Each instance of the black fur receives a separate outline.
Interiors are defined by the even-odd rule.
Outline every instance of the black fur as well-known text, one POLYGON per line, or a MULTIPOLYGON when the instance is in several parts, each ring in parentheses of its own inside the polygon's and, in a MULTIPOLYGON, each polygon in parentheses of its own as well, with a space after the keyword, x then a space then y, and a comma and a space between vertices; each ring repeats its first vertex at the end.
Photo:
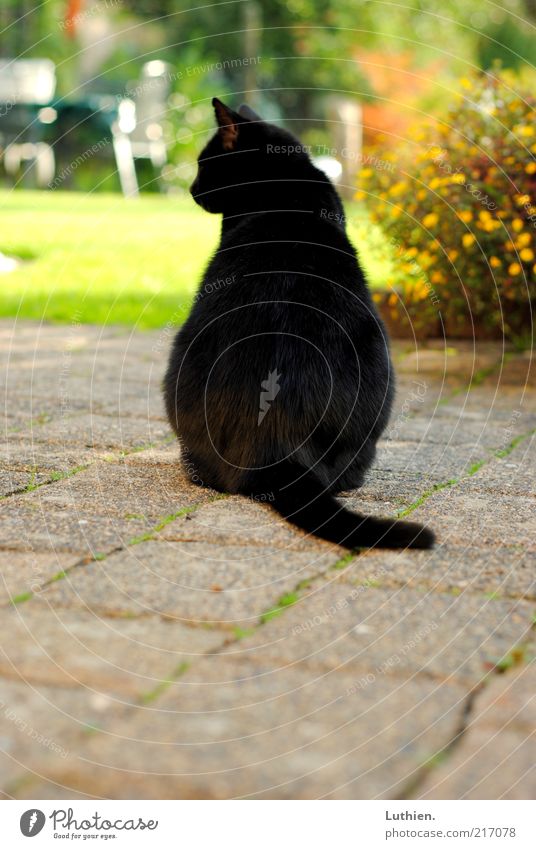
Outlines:
POLYGON ((306 531, 350 548, 365 546, 430 548, 434 534, 418 524, 364 517, 346 510, 334 499, 334 493, 360 486, 373 460, 377 442, 389 419, 394 383, 385 329, 375 310, 353 248, 346 235, 343 207, 334 187, 290 133, 262 121, 249 109, 236 113, 214 99, 219 130, 199 156, 199 171, 190 191, 197 203, 210 212, 223 213, 221 242, 206 271, 191 313, 175 340, 165 380, 165 401, 170 422, 182 443, 184 464, 192 477, 219 490, 269 501, 284 517, 306 531))

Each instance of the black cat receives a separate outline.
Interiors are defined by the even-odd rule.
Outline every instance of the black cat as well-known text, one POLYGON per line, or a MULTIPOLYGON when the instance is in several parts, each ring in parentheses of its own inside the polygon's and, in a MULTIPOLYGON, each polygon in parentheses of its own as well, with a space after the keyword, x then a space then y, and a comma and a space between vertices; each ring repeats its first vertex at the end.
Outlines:
POLYGON ((306 531, 349 548, 365 546, 429 548, 434 542, 433 533, 419 524, 360 516, 342 507, 332 494, 359 486, 374 458, 377 441, 388 422, 393 394, 393 375, 385 329, 374 307, 353 248, 346 235, 343 206, 331 182, 311 161, 307 152, 291 134, 262 120, 246 106, 237 113, 213 99, 219 129, 199 156, 199 171, 190 191, 196 202, 209 212, 223 213, 221 242, 208 266, 189 317, 175 339, 165 379, 165 400, 169 419, 183 446, 183 462, 198 480, 218 490, 269 501, 280 514, 306 531))

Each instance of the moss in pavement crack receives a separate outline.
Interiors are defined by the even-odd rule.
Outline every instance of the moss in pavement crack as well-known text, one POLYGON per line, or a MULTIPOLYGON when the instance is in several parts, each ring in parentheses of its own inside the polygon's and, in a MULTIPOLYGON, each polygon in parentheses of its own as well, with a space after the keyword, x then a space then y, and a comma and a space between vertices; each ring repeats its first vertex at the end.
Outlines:
POLYGON ((295 591, 283 595, 276 603, 273 607, 269 609, 260 616, 260 623, 264 624, 282 613, 284 609, 296 603, 299 598, 299 593, 295 591))
MULTIPOLYGON (((162 518, 150 531, 139 536, 131 538, 125 546, 119 546, 114 548, 107 553, 101 552, 94 552, 91 558, 84 557, 68 569, 57 573, 42 585, 41 590, 53 583, 63 579, 72 571, 81 565, 86 565, 90 562, 101 562, 107 559, 111 555, 143 542, 155 539, 155 534, 165 527, 171 522, 178 518, 196 511, 205 505, 228 497, 226 494, 219 494, 204 502, 200 502, 181 509, 181 510, 162 518)), ((30 591, 19 594, 10 599, 11 605, 18 605, 32 598, 34 593, 30 591)))
POLYGON ((169 678, 161 680, 154 688, 140 695, 139 700, 139 704, 146 705, 152 703, 158 698, 190 668, 190 664, 187 662, 181 662, 176 668, 169 678))
POLYGON ((14 496, 29 493, 49 485, 60 480, 72 477, 72 476, 88 469, 90 464, 86 464, 72 468, 66 471, 56 471, 52 472, 48 480, 39 483, 35 483, 38 472, 38 467, 32 468, 30 481, 26 486, 13 491, 6 495, 0 497, 0 500, 6 500, 14 496))
POLYGON ((529 431, 514 438, 505 448, 493 450, 489 456, 476 462, 469 466, 465 473, 456 478, 451 479, 434 485, 423 493, 421 496, 405 508, 397 513, 397 518, 404 518, 427 501, 430 496, 437 492, 447 488, 454 487, 468 478, 474 475, 483 467, 495 458, 501 459, 507 456, 522 442, 536 433, 536 428, 529 431))
MULTIPOLYGON (((528 666, 534 660, 529 650, 530 646, 530 641, 528 637, 525 642, 517 644, 505 655, 494 663, 490 664, 490 669, 487 675, 473 687, 465 699, 458 726, 450 740, 441 748, 416 769, 414 776, 396 797, 401 800, 414 798, 432 771, 450 758, 471 725, 471 716, 476 698, 490 683, 495 676, 506 674, 512 669, 522 666, 528 666)), ((536 616, 530 630, 535 631, 536 616)))
POLYGON ((164 517, 149 531, 139 536, 131 538, 126 545, 129 547, 150 540, 154 539, 156 534, 165 528, 168 524, 181 517, 195 512, 205 505, 227 498, 227 495, 221 493, 203 502, 199 502, 180 509, 180 510, 164 517))

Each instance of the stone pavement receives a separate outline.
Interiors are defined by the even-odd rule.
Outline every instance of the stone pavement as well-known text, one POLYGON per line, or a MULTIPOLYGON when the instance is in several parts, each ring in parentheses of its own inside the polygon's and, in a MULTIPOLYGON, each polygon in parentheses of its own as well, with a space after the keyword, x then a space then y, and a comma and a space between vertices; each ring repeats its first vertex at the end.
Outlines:
POLYGON ((0 604, 0 779, 6 798, 531 798, 536 793, 534 747, 536 668, 533 664, 536 555, 535 476, 536 385, 529 357, 494 344, 400 342, 392 345, 399 377, 397 406, 373 470, 361 491, 346 493, 346 503, 372 514, 413 516, 436 529, 439 544, 432 552, 347 551, 299 533, 273 514, 269 506, 192 486, 177 464, 179 452, 166 424, 159 389, 170 341, 169 331, 138 333, 125 329, 0 322, 5 417, 0 454, 0 604))

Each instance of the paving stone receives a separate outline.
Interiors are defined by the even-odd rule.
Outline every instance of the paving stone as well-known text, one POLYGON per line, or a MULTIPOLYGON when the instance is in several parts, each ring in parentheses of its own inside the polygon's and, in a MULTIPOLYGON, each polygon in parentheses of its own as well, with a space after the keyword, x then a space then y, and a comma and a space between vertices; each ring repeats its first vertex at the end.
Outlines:
POLYGON ((467 545, 438 544, 430 551, 403 550, 397 551, 372 550, 364 552, 346 567, 346 575, 359 583, 368 578, 383 587, 396 587, 405 586, 458 595, 462 592, 478 594, 483 597, 536 600, 536 553, 525 551, 522 546, 500 547, 485 547, 473 544, 469 541, 467 545))
POLYGON ((536 494, 536 440, 533 438, 524 440, 510 454, 502 458, 494 458, 469 479, 464 482, 464 492, 476 492, 482 491, 492 493, 496 495, 517 495, 523 497, 529 496, 533 498, 536 494))
MULTIPOLYGON (((86 728, 96 726, 103 709, 102 700, 83 689, 45 687, 27 684, 21 681, 3 681, 0 699, 0 786, 10 795, 14 795, 18 787, 41 778, 46 771, 62 771, 70 757, 77 757, 72 747, 86 728)), ((58 798, 63 798, 63 793, 58 789, 58 798)))
MULTIPOLYGON (((504 444, 505 432, 504 422, 497 422, 494 418, 482 419, 474 419, 464 415, 457 417, 441 415, 434 411, 433 416, 416 416, 405 422, 398 430, 399 438, 410 438, 414 440, 421 439, 428 449, 429 444, 436 444, 446 447, 461 445, 462 451, 464 446, 471 446, 472 451, 478 450, 483 454, 500 447, 504 444)), ((522 422, 512 425, 512 438, 523 431, 522 422)))
MULTIPOLYGON (((483 459, 483 453, 482 448, 469 443, 465 445, 442 445, 438 443, 429 443, 425 440, 418 441, 382 440, 378 445, 377 455, 373 464, 373 469, 392 474, 400 472, 419 475, 421 480, 428 484, 442 482, 462 476, 474 463, 483 459)), ((422 493, 423 489, 418 490, 422 493)))
POLYGON ((0 469, 32 472, 36 469, 43 473, 50 471, 63 472, 87 465, 111 454, 108 450, 97 451, 73 446, 65 447, 54 444, 31 442, 20 442, 16 436, 0 442, 0 469))
POLYGON ((475 347, 472 342, 465 343, 460 340, 433 344, 419 345, 397 365, 397 371, 401 374, 409 373, 424 379, 428 376, 438 379, 452 375, 460 382, 467 385, 477 375, 483 370, 495 368, 501 362, 501 350, 496 344, 480 343, 475 347))
POLYGON ((30 485, 34 485, 39 484, 47 480, 47 476, 42 474, 36 474, 29 472, 16 472, 9 470, 4 470, 0 469, 0 499, 10 495, 14 493, 23 491, 30 485))
POLYGON ((136 619, 108 619, 83 611, 52 610, 42 599, 34 599, 4 613, 0 625, 0 674, 8 679, 18 675, 27 682, 65 687, 86 687, 89 693, 98 694, 112 702, 116 698, 129 700, 149 695, 177 672, 183 665, 192 663, 205 653, 222 646, 227 636, 224 632, 199 628, 189 628, 175 622, 166 622, 154 617, 136 619))
POLYGON ((293 590, 299 582, 329 568, 338 559, 328 550, 289 551, 251 546, 226 546, 214 544, 189 542, 158 542, 148 541, 114 554, 105 560, 71 574, 68 581, 61 581, 48 588, 44 595, 52 606, 84 606, 101 615, 127 613, 136 614, 157 613, 193 624, 206 622, 246 628, 258 622, 259 616, 283 595, 293 590))
POLYGON ((341 504, 369 515, 394 515, 415 504, 413 519, 429 523, 440 541, 433 551, 367 551, 343 560, 344 550, 300 533, 266 506, 237 496, 211 502, 214 491, 192 486, 180 466, 180 450, 167 425, 160 387, 171 340, 169 329, 143 333, 124 328, 49 325, 0 320, 0 388, 6 398, 0 458, 0 584, 4 615, 0 624, 0 715, 5 795, 20 798, 391 798, 415 788, 426 797, 532 798, 529 699, 534 690, 533 676, 518 680, 515 668, 498 677, 489 670, 503 655, 520 653, 530 623, 535 590, 534 450, 528 435, 536 426, 536 387, 529 354, 507 353, 496 343, 394 341, 398 393, 390 423, 363 488, 341 495, 341 504), (469 694, 487 674, 486 685, 474 699, 469 729, 444 763, 422 770, 466 722, 469 694), (8 600, 31 590, 37 595, 12 607, 8 600), (166 518, 155 539, 139 542, 166 518), (15 494, 29 483, 45 484, 32 492, 15 494), (172 515, 195 505, 197 509, 171 520, 172 515))
POLYGON ((440 415, 462 416, 466 418, 481 421, 489 418, 506 423, 511 419, 514 426, 520 418, 529 424, 522 430, 528 430, 536 415, 534 411, 534 401, 535 391, 521 386, 501 385, 492 389, 481 386, 474 387, 466 395, 457 394, 449 398, 445 398, 438 407, 436 413, 440 415))
POLYGON ((149 448, 139 451, 135 451, 124 457, 124 463, 131 465, 147 465, 152 466, 157 465, 180 465, 180 449, 177 441, 171 437, 155 447, 149 448))
POLYGON ((471 490, 463 480, 457 485, 432 494, 412 516, 416 520, 426 523, 435 531, 439 542, 457 546, 465 544, 487 546, 501 546, 520 545, 531 551, 536 551, 536 514, 534 498, 503 495, 499 498, 490 492, 471 490))
POLYGON ((293 527, 267 506, 246 498, 238 496, 231 496, 207 506, 168 525, 157 535, 159 539, 174 541, 196 541, 227 546, 266 546, 272 548, 300 550, 314 550, 320 553, 330 552, 334 560, 346 554, 346 550, 317 539, 293 527))
POLYGON ((154 523, 193 504, 206 502, 215 497, 216 492, 191 483, 179 464, 147 467, 133 464, 100 462, 77 474, 37 490, 24 499, 26 505, 39 504, 43 510, 65 510, 87 512, 126 519, 150 519, 154 523))
POLYGON ((484 382, 484 386, 488 389, 493 388, 498 381, 502 386, 507 385, 536 388, 536 371, 533 353, 529 349, 517 355, 512 357, 502 364, 499 380, 495 379, 495 375, 488 376, 484 382))
POLYGON ((534 711, 536 699, 536 665, 531 663, 498 677, 477 696, 466 732, 453 754, 428 775, 418 794, 419 798, 444 799, 534 799, 536 792, 536 776, 534 752, 534 711))
POLYGON ((127 450, 133 447, 145 445, 162 440, 171 435, 168 428, 163 422, 135 418, 108 416, 95 414, 90 416, 80 415, 66 417, 35 428, 24 427, 18 432, 21 439, 67 446, 80 445, 86 447, 127 450))
POLYGON ((352 678, 337 671, 320 676, 304 664, 297 669, 279 671, 252 661, 215 658, 213 667, 204 667, 200 678, 193 667, 153 708, 130 709, 128 716, 102 718, 103 735, 89 736, 77 753, 49 771, 47 777, 78 792, 123 798, 371 798, 378 797, 393 798, 411 780, 416 770, 455 735, 460 719, 465 692, 454 684, 439 685, 424 678, 409 681, 393 676, 379 680, 377 688, 351 693, 352 678), (227 683, 210 684, 217 666, 217 679, 227 683))
POLYGON ((78 560, 77 556, 53 552, 49 554, 27 551, 23 552, 0 549, 0 603, 7 603, 12 599, 30 592, 40 592, 43 586, 55 576, 74 565, 78 560))
POLYGON ((385 505, 384 511, 389 515, 394 515, 417 500, 422 494, 444 478, 442 472, 430 473, 407 470, 394 472, 373 467, 367 474, 364 484, 358 490, 350 490, 340 494, 337 498, 342 499, 345 506, 357 512, 366 512, 364 504, 371 505, 375 502, 380 502, 385 505))
MULTIPOLYGON (((334 670, 355 675, 356 690, 375 686, 380 678, 393 671, 408 678, 419 673, 443 681, 452 680, 471 688, 487 676, 491 667, 523 641, 531 627, 533 606, 524 602, 491 600, 467 594, 458 597, 403 588, 393 589, 378 588, 359 578, 351 585, 332 576, 330 581, 314 582, 283 615, 275 617, 252 635, 241 641, 238 647, 229 646, 228 653, 251 655, 273 669, 296 669, 305 662, 319 674, 334 670)), ((221 680, 216 672, 215 685, 221 680)), ((208 664, 200 660, 199 668, 208 664)))
POLYGON ((96 554, 102 554, 128 544, 132 539, 151 531, 153 522, 141 518, 121 519, 111 516, 95 514, 80 508, 54 510, 47 508, 35 499, 29 500, 30 493, 26 495, 12 496, 0 503, 0 539, 4 549, 42 553, 68 552, 77 554, 81 557, 92 557, 96 554))

